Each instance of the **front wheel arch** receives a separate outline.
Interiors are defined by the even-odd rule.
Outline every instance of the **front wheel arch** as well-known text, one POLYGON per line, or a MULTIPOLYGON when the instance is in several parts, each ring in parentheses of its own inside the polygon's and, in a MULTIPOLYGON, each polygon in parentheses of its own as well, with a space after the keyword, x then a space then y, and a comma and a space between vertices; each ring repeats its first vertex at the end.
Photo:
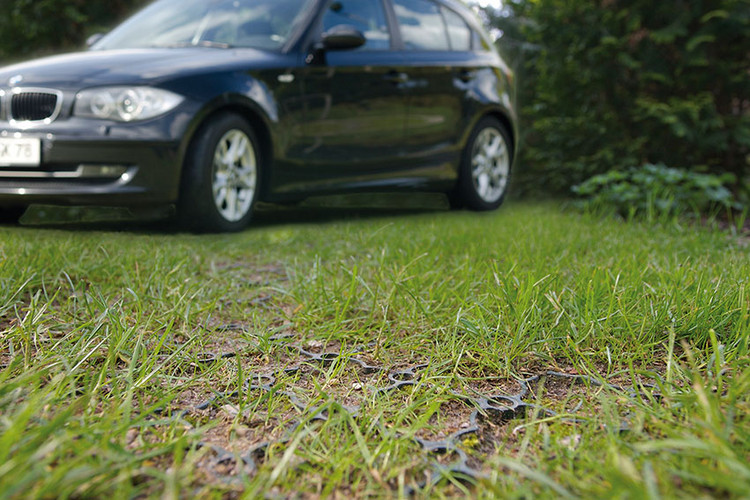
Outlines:
MULTIPOLYGON (((259 144, 260 151, 266 165, 264 165, 266 173, 274 155, 274 143, 271 132, 272 123, 268 122, 268 117, 257 104, 245 98, 223 96, 223 97, 215 99, 193 118, 183 137, 180 148, 180 174, 179 185, 181 185, 191 146, 194 142, 199 131, 210 121, 219 115, 230 113, 238 115, 245 119, 253 129, 259 144)), ((261 199, 265 196, 269 188, 269 175, 264 175, 259 191, 261 199)))

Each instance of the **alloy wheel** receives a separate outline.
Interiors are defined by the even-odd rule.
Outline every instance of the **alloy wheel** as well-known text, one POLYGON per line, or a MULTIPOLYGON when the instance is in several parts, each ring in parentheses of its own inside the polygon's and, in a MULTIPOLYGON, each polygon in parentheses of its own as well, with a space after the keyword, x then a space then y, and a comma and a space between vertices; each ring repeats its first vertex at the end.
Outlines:
POLYGON ((475 141, 472 149, 471 162, 471 173, 473 185, 478 196, 486 203, 493 203, 500 199, 505 192, 510 172, 510 156, 506 142, 500 131, 492 127, 487 127, 480 132, 475 141))
POLYGON ((258 175, 257 166, 257 156, 251 140, 242 130, 232 129, 225 133, 217 144, 213 160, 212 191, 216 207, 221 216, 228 221, 235 222, 243 218, 251 209, 253 203, 258 175))

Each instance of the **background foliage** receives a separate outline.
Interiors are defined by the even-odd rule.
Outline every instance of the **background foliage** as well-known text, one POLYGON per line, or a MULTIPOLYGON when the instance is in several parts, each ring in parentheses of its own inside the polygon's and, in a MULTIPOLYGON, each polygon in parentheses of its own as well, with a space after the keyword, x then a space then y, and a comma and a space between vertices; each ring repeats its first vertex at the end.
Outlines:
POLYGON ((21 59, 25 56, 46 52, 75 49, 83 46, 86 38, 92 34, 106 29, 118 20, 146 2, 146 0, 112 0, 102 1, 80 0, 3 0, 3 14, 0 18, 0 61, 7 62, 21 59))
POLYGON ((565 191, 591 177, 614 169, 628 169, 646 164, 664 164, 672 168, 718 174, 732 173, 735 192, 746 186, 750 148, 750 0, 670 0, 656 3, 646 0, 510 0, 501 12, 487 12, 492 24, 504 32, 499 44, 520 72, 520 92, 526 136, 520 185, 526 190, 565 191))
POLYGON ((622 170, 612 170, 605 174, 595 175, 579 185, 573 187, 574 192, 585 198, 583 205, 590 208, 614 209, 622 216, 628 218, 638 215, 645 216, 650 219, 668 219, 675 215, 725 213, 730 209, 740 209, 730 192, 723 184, 732 178, 730 174, 723 176, 704 174, 658 165, 647 164, 642 167, 622 170))

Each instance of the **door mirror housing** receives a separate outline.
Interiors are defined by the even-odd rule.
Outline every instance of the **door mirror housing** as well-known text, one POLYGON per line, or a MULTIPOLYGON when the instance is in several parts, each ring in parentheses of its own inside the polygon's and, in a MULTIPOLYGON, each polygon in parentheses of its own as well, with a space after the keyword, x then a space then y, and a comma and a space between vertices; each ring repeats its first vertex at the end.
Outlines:
POLYGON ((321 40, 322 46, 325 50, 352 50, 361 47, 366 43, 366 39, 363 33, 352 26, 348 25, 338 25, 331 28, 322 34, 321 40))

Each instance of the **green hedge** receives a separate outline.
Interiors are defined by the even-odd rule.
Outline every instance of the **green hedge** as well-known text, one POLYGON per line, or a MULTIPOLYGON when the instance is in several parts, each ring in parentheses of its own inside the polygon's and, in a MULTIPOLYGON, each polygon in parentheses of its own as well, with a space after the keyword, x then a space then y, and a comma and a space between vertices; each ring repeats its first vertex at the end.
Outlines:
POLYGON ((92 34, 106 30, 119 20, 146 2, 142 0, 4 0, 2 16, 0 14, 0 61, 5 62, 20 60, 28 56, 47 52, 78 49, 84 46, 86 38, 92 34))
POLYGON ((615 169, 628 169, 647 164, 665 164, 718 175, 732 173, 736 190, 747 189, 750 153, 750 0, 627 0, 516 0, 507 2, 504 13, 492 16, 493 23, 506 32, 499 45, 517 61, 525 138, 520 178, 523 189, 563 192, 593 176, 615 169))

